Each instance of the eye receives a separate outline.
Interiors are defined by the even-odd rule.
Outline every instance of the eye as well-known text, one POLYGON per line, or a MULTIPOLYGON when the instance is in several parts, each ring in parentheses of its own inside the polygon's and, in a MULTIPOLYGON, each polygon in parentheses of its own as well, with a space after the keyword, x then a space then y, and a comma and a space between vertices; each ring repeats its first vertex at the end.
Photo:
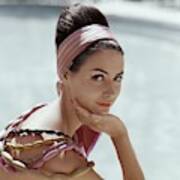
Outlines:
POLYGON ((118 76, 116 79, 117 82, 121 82, 122 78, 122 76, 118 76))
POLYGON ((105 78, 104 77, 103 75, 96 75, 92 76, 93 81, 94 80, 101 81, 105 78))

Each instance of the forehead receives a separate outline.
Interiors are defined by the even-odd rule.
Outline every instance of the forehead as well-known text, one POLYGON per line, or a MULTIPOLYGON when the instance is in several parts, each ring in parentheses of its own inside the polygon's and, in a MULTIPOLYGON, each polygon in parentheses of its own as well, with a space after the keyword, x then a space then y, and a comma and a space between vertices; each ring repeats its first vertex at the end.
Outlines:
POLYGON ((116 50, 106 49, 108 50, 100 50, 89 56, 86 60, 81 69, 83 71, 89 71, 95 68, 101 68, 106 70, 110 72, 118 72, 122 70, 123 70, 124 62, 123 58, 122 53, 116 50))

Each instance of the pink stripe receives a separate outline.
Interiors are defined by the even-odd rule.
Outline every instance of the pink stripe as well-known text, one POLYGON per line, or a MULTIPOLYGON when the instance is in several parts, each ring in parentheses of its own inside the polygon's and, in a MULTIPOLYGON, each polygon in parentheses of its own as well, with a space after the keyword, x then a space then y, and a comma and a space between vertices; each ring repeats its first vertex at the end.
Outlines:
POLYGON ((66 69, 67 68, 69 68, 71 64, 75 57, 76 57, 81 53, 93 42, 97 40, 104 39, 104 38, 109 39, 115 40, 117 42, 114 38, 112 33, 110 32, 108 27, 103 26, 95 24, 87 26, 86 26, 78 30, 73 33, 67 38, 63 41, 59 48, 57 56, 57 72, 59 76, 60 80, 66 69))
MULTIPOLYGON (((58 58, 64 59, 63 58, 64 58, 63 56, 66 52, 67 50, 68 52, 68 46, 70 46, 74 40, 75 42, 79 37, 77 33, 76 33, 74 37, 73 38, 69 40, 70 41, 66 43, 68 44, 63 45, 61 49, 61 46, 58 51, 58 58)), ((66 59, 63 60, 65 61, 61 61, 63 62, 59 61, 57 62, 61 63, 60 62, 63 64, 65 62, 66 64, 66 59)), ((58 65, 60 65, 59 63, 58 65)))
POLYGON ((38 168, 42 167, 44 163, 58 155, 60 153, 64 151, 65 154, 66 151, 73 150, 73 148, 76 152, 85 157, 86 157, 85 153, 82 151, 81 150, 78 146, 77 148, 77 145, 73 144, 69 145, 71 144, 67 144, 63 145, 65 146, 61 145, 57 148, 56 146, 56 149, 52 150, 45 155, 39 160, 34 164, 33 164, 31 168, 38 168))
MULTIPOLYGON (((73 59, 87 47, 91 44, 91 42, 95 41, 98 37, 98 39, 103 38, 107 37, 106 36, 106 34, 97 34, 97 32, 95 32, 90 35, 88 39, 84 39, 86 40, 81 44, 84 44, 84 46, 76 42, 73 44, 72 45, 71 49, 69 49, 69 53, 67 53, 67 57, 65 59, 67 58, 67 61, 69 65, 70 62, 69 63, 68 61, 71 61, 71 59, 73 59)), ((67 64, 66 65, 67 67, 67 64)))
MULTIPOLYGON (((67 59, 66 60, 63 65, 62 64, 59 70, 59 74, 61 71, 61 74, 65 72, 66 69, 64 68, 69 68, 71 64, 72 60, 75 60, 73 59, 79 55, 77 54, 79 54, 85 50, 91 43, 92 42, 89 42, 83 45, 75 44, 74 43, 74 48, 72 45, 72 50, 68 50, 70 51, 66 53, 68 54, 63 54, 65 55, 61 58, 67 59)), ((104 38, 106 38, 102 36, 102 40, 104 38)), ((98 39, 100 39, 99 37, 98 39)))
POLYGON ((98 24, 94 24, 92 25, 86 26, 76 31, 66 38, 62 43, 59 48, 59 50, 64 51, 67 47, 69 44, 70 46, 75 37, 79 37, 77 36, 80 35, 83 37, 83 34, 86 34, 85 38, 86 36, 87 38, 88 32, 89 32, 97 30, 103 30, 101 29, 107 30, 108 28, 104 26, 96 25, 98 24))
MULTIPOLYGON (((98 27, 97 29, 92 29, 92 30, 88 32, 89 31, 85 31, 83 34, 81 31, 77 31, 72 37, 71 35, 71 38, 69 42, 73 42, 70 44, 66 43, 71 46, 62 52, 61 50, 60 52, 63 57, 61 58, 65 58, 63 59, 67 61, 64 61, 65 63, 62 62, 62 67, 66 62, 71 61, 68 57, 67 59, 63 56, 67 56, 65 55, 69 53, 67 52, 71 52, 72 48, 76 47, 78 45, 82 45, 86 43, 90 44, 90 42, 92 42, 98 38, 98 39, 102 38, 102 33, 104 32, 100 29, 101 30, 100 32, 98 27), (98 34, 99 36, 96 35, 98 34), (78 40, 80 41, 77 41, 78 40)), ((105 32, 105 38, 108 34, 109 37, 109 32, 107 35, 107 29, 105 32)), ((64 49, 63 47, 62 50, 64 49)))

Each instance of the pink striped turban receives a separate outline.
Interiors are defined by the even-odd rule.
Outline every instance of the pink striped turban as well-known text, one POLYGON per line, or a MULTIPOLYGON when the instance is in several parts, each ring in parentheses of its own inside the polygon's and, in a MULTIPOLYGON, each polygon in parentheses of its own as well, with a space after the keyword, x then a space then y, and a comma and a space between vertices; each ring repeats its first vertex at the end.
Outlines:
POLYGON ((105 39, 109 39, 113 40, 117 43, 118 43, 115 39, 112 33, 108 27, 96 24, 92 24, 92 25, 85 26, 81 28, 74 32, 65 39, 59 47, 57 53, 57 73, 61 82, 62 82, 62 78, 64 74, 70 67, 73 63, 73 60, 80 54, 90 45, 94 42, 98 40, 105 39))

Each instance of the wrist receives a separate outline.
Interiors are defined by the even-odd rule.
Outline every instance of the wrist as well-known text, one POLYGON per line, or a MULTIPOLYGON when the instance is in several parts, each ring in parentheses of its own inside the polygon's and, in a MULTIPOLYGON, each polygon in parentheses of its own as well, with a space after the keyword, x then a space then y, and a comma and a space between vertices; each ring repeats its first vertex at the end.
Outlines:
POLYGON ((114 129, 111 135, 110 134, 111 138, 118 138, 119 140, 119 138, 128 136, 128 131, 124 123, 121 119, 118 119, 116 126, 116 128, 114 128, 114 129))
POLYGON ((111 135, 111 139, 119 139, 128 137, 128 132, 126 128, 122 130, 117 130, 119 131, 115 132, 111 135))

